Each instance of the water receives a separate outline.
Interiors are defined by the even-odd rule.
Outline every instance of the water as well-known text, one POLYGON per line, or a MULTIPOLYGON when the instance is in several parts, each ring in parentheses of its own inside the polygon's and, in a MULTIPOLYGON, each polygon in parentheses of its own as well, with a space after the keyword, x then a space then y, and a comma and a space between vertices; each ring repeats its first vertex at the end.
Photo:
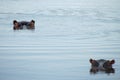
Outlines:
POLYGON ((0 80, 102 80, 119 80, 120 68, 120 30, 120 21, 119 0, 110 0, 112 1, 106 0, 102 1, 90 0, 92 1, 86 0, 62 0, 58 1, 54 0, 47 0, 43 1, 39 0, 36 2, 33 0, 27 0, 23 1, 19 0, 0 0, 0 57, 0 80), (112 66, 115 68, 115 73, 107 74, 103 72, 99 72, 96 74, 90 74, 89 69, 90 71, 90 65, 89 60, 90 58, 97 59, 115 59, 116 63, 112 66), (35 22, 35 30, 21 30, 15 31, 11 28, 13 27, 12 20, 19 20, 17 21, 25 20, 29 21, 33 19, 35 22))

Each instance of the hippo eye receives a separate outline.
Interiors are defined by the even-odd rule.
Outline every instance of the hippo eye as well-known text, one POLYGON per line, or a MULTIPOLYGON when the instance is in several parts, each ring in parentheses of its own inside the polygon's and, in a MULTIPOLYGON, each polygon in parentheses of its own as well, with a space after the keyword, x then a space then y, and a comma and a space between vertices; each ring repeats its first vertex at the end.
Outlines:
POLYGON ((107 69, 110 67, 109 62, 110 61, 108 61, 104 63, 103 66, 106 70, 107 69))
POLYGON ((98 67, 99 65, 99 63, 95 61, 92 65, 95 67, 98 67))

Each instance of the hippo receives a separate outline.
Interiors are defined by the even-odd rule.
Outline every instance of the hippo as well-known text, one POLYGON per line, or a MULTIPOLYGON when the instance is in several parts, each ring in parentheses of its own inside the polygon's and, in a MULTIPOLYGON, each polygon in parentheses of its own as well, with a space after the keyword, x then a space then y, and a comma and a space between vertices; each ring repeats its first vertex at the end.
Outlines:
POLYGON ((18 30, 26 28, 27 29, 35 29, 35 21, 34 20, 28 21, 23 21, 17 22, 19 21, 15 20, 13 22, 13 28, 14 30, 18 30))
POLYGON ((113 67, 112 69, 112 66, 115 62, 114 58, 113 60, 112 60, 98 59, 100 60, 98 60, 90 59, 89 62, 90 60, 91 66, 90 72, 92 73, 96 73, 100 71, 107 73, 114 73, 115 71, 113 67))

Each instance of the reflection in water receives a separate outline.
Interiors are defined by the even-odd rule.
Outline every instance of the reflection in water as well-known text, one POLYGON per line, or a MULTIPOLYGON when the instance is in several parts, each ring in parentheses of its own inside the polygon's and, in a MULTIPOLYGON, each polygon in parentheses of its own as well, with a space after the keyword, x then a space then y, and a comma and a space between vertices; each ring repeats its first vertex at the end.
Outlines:
POLYGON ((98 74, 96 73, 100 72, 108 74, 115 73, 115 69, 113 68, 104 70, 96 69, 91 68, 90 71, 91 74, 98 74))

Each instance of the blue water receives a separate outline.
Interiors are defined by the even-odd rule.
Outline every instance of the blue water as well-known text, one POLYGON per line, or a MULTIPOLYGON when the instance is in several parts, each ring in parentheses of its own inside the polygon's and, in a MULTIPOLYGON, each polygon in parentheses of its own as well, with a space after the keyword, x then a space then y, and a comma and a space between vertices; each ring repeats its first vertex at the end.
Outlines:
POLYGON ((119 0, 110 0, 112 1, 106 0, 101 1, 91 0, 59 0, 61 1, 53 0, 43 0, 45 1, 37 0, 36 2, 33 0, 24 0, 26 1, 18 0, 0 0, 0 80, 119 80, 120 78, 119 73, 120 75, 120 21, 119 0), (90 71, 90 65, 89 60, 90 58, 97 59, 115 59, 115 64, 113 64, 113 68, 115 69, 115 73, 107 74, 103 72, 99 72, 96 74, 90 74, 89 69, 90 71), (31 21, 32 19, 35 20, 35 30, 20 30, 14 31, 12 21, 15 20, 21 21, 24 20, 31 21))

